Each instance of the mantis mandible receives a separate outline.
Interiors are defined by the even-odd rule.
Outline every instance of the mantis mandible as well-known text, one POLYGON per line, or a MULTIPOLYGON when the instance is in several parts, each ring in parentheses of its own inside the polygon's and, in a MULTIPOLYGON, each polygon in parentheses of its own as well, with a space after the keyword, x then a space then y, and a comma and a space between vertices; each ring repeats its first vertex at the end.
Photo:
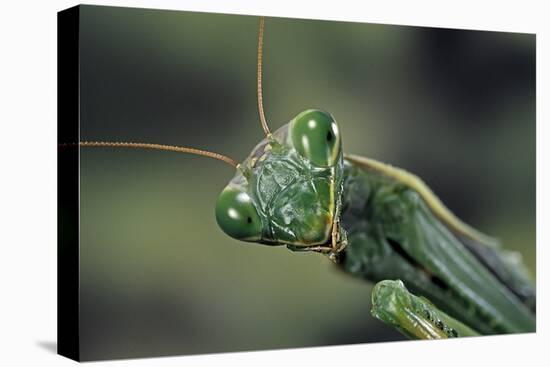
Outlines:
POLYGON ((341 136, 335 118, 328 112, 318 109, 306 109, 275 131, 271 132, 264 113, 262 91, 262 73, 264 18, 260 16, 259 25, 257 63, 257 94, 259 117, 265 137, 242 163, 217 153, 192 148, 149 143, 84 141, 78 144, 82 147, 131 148, 162 150, 206 156, 225 162, 237 171, 218 198, 215 212, 218 225, 229 237, 270 246, 286 246, 290 251, 320 253, 348 273, 377 284, 373 290, 373 315, 412 338, 443 338, 489 334, 531 332, 535 330, 535 288, 524 268, 511 253, 500 248, 498 241, 465 224, 448 209, 420 178, 406 171, 372 159, 344 153, 341 136))

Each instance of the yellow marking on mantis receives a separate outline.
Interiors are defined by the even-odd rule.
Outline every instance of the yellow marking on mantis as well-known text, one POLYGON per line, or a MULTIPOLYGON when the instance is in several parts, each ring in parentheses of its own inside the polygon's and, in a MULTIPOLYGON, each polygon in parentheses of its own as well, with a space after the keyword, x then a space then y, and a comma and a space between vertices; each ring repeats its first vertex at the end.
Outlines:
POLYGON ((492 237, 486 235, 466 224, 453 214, 424 182, 421 178, 407 171, 376 160, 351 154, 344 154, 345 159, 369 169, 382 173, 384 175, 404 184, 417 192, 434 214, 454 231, 464 236, 493 248, 498 248, 499 244, 498 240, 492 237))

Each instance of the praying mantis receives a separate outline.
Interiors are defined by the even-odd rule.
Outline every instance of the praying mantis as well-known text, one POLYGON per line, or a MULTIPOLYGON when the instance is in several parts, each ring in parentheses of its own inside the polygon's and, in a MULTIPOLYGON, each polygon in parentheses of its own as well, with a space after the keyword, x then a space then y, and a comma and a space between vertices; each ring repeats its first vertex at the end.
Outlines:
POLYGON ((410 338, 432 339, 504 333, 531 332, 535 330, 535 288, 521 264, 516 261, 513 254, 502 249, 497 241, 462 222, 443 204, 420 178, 406 171, 372 159, 344 153, 343 140, 335 117, 323 110, 307 109, 291 119, 289 123, 272 132, 264 114, 262 90, 263 39, 265 20, 260 16, 259 24, 257 66, 257 93, 259 117, 265 137, 242 163, 217 153, 192 148, 148 143, 85 141, 78 143, 82 147, 125 148, 162 150, 200 155, 221 161, 235 168, 235 175, 219 196, 215 209, 216 221, 224 233, 235 239, 270 246, 286 246, 290 251, 319 253, 349 274, 376 283, 372 293, 372 315, 397 329, 410 338))

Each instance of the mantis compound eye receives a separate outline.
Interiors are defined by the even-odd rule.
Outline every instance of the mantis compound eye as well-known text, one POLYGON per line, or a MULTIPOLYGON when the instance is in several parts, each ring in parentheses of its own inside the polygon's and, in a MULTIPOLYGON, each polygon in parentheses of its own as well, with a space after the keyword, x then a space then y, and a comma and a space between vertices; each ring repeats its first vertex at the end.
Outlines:
POLYGON ((295 149, 304 157, 316 166, 325 167, 333 166, 338 159, 341 144, 339 130, 333 118, 329 113, 319 110, 310 109, 302 112, 295 117, 290 126, 290 135, 295 149))
POLYGON ((219 226, 226 234, 235 239, 246 241, 256 241, 261 239, 262 231, 262 224, 259 216, 249 195, 245 192, 233 187, 226 187, 218 197, 216 208, 216 219, 219 226))

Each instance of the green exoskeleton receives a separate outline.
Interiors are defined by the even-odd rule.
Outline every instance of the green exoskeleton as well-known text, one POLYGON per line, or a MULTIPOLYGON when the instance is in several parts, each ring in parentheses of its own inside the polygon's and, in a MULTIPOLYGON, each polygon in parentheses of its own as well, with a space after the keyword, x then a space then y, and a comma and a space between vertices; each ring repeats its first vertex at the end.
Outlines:
POLYGON ((262 50, 264 19, 260 18, 258 45, 258 101, 260 120, 266 136, 241 164, 220 154, 189 148, 144 143, 80 142, 81 146, 157 149, 204 155, 221 160, 235 167, 237 172, 219 196, 215 210, 217 223, 225 233, 235 239, 272 246, 285 246, 292 251, 311 251, 324 254, 347 273, 377 283, 372 293, 373 305, 372 314, 412 338, 441 338, 487 334, 531 332, 535 330, 535 287, 515 254, 501 249, 497 241, 477 231, 456 218, 418 177, 401 169, 370 159, 344 153, 342 137, 335 119, 331 114, 319 109, 306 109, 273 133, 269 130, 263 111, 262 92, 262 50))
POLYGON ((410 338, 427 339, 436 339, 449 338, 461 336, 475 336, 480 334, 467 326, 434 307, 427 299, 410 294, 401 281, 384 280, 376 284, 372 293, 372 315, 377 318, 393 326, 410 338))

